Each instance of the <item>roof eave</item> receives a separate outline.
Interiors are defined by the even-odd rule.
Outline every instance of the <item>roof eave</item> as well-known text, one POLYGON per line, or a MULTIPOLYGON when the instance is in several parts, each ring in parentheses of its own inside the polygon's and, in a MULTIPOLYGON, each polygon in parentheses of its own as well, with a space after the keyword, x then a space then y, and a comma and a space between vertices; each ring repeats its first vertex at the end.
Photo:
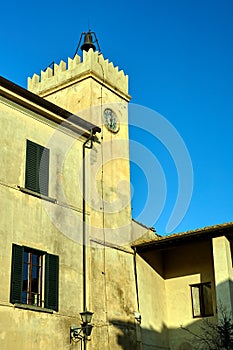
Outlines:
POLYGON ((133 245, 137 250, 143 251, 148 250, 152 250, 153 248, 157 248, 168 247, 172 245, 181 244, 185 242, 189 242, 199 240, 204 240, 224 235, 229 236, 233 235, 233 222, 229 223, 207 227, 200 229, 174 234, 170 236, 166 236, 160 237, 156 240, 149 242, 133 245))
POLYGON ((59 124, 64 123, 64 126, 71 128, 75 132, 85 137, 89 137, 89 133, 91 130, 93 134, 99 133, 101 130, 99 127, 60 107, 27 90, 12 82, 3 77, 0 76, 0 95, 5 97, 35 112, 44 115, 46 118, 51 119, 59 124))

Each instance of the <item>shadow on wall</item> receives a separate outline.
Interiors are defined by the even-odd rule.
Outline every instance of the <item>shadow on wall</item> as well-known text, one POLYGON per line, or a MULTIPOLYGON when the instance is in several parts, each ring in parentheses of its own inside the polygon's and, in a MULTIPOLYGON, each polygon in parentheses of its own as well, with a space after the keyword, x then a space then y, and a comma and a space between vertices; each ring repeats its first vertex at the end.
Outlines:
MULTIPOLYGON (((110 320, 111 324, 118 329, 117 341, 122 350, 152 350, 156 349, 165 350, 219 350, 219 346, 216 344, 216 340, 219 335, 215 334, 215 328, 208 329, 208 324, 212 325, 216 325, 216 320, 222 318, 222 309, 227 314, 233 325, 232 316, 231 300, 228 299, 228 304, 226 299, 222 301, 218 299, 219 311, 217 315, 216 311, 212 317, 194 318, 192 322, 182 326, 186 329, 182 329, 180 324, 177 328, 172 328, 168 329, 165 325, 161 332, 151 329, 144 329, 139 323, 125 322, 115 319, 110 320)), ((231 292, 230 298, 232 299, 233 287, 233 281, 228 280, 216 287, 218 294, 224 292, 227 290, 231 292)), ((221 350, 227 350, 230 348, 222 346, 221 350)), ((187 312, 189 312, 189 308, 187 306, 187 312)))
POLYGON ((115 319, 111 321, 112 325, 119 330, 117 342, 122 350, 167 350, 193 350, 192 341, 185 331, 179 328, 170 330, 171 332, 175 332, 178 341, 173 346, 169 346, 169 340, 168 329, 164 328, 160 333, 155 330, 150 329, 146 329, 134 323, 127 322, 123 322, 115 319))
POLYGON ((226 311, 231 312, 231 317, 233 317, 233 312, 232 314, 233 308, 233 281, 229 280, 225 281, 225 282, 218 285, 217 284, 216 291, 216 296, 217 302, 220 308, 222 308, 226 311))
POLYGON ((119 320, 113 319, 115 320, 110 320, 110 323, 119 330, 117 337, 117 341, 118 345, 120 345, 122 349, 130 349, 135 350, 139 349, 137 346, 137 333, 136 326, 134 323, 130 322, 123 322, 119 320))
POLYGON ((167 337, 162 334, 168 332, 164 327, 164 332, 159 333, 155 330, 151 329, 146 329, 140 326, 140 324, 136 322, 135 323, 131 322, 123 322, 119 320, 115 319, 110 321, 110 323, 119 330, 118 335, 117 341, 119 346, 124 350, 152 350, 154 349, 169 350, 169 347, 165 344, 168 342, 167 337))

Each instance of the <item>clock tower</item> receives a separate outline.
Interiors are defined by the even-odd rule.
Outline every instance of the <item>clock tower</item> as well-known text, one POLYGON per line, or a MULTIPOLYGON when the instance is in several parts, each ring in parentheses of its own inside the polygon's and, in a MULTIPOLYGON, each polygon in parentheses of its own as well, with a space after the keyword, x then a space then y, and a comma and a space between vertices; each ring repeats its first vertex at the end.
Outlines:
POLYGON ((86 152, 86 158, 91 160, 86 162, 86 209, 89 214, 90 236, 94 236, 98 239, 103 239, 103 228, 105 240, 117 243, 129 243, 131 236, 131 208, 128 128, 128 103, 130 99, 128 92, 128 76, 111 62, 103 57, 101 53, 95 50, 95 46, 92 41, 91 31, 85 34, 85 43, 81 46, 82 52, 82 57, 75 55, 73 59, 68 58, 68 63, 61 61, 58 65, 54 64, 53 68, 49 67, 39 75, 35 74, 28 81, 28 89, 42 97, 96 125, 100 126, 102 130, 98 142, 93 144, 93 149, 86 152))

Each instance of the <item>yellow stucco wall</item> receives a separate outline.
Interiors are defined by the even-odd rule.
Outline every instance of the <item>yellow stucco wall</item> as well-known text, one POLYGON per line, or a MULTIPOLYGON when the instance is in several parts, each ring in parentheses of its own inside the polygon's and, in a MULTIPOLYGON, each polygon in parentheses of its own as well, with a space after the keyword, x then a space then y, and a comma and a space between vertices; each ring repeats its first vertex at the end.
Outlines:
POLYGON ((135 322, 134 313, 137 309, 135 281, 133 262, 133 256, 132 252, 128 252, 117 249, 109 248, 99 244, 92 247, 91 256, 90 301, 91 308, 96 312, 96 325, 93 331, 92 342, 91 346, 95 349, 101 348, 106 349, 136 349, 136 337, 135 330, 136 326, 135 322))
POLYGON ((28 139, 47 147, 55 129, 55 125, 42 117, 2 98, 0 126, 2 131, 0 160, 2 165, 0 173, 0 190, 1 196, 0 207, 1 217, 0 236, 2 244, 1 261, 2 269, 0 295, 0 349, 32 349, 53 348, 62 349, 69 348, 69 328, 71 324, 79 321, 79 311, 82 307, 82 271, 80 267, 82 263, 82 252, 80 242, 80 236, 82 231, 81 218, 82 200, 78 193, 77 182, 73 181, 74 175, 80 165, 81 143, 70 136, 65 135, 72 139, 72 167, 68 167, 69 156, 64 162, 62 167, 63 173, 58 172, 59 150, 55 145, 50 145, 50 173, 49 196, 56 200, 55 204, 23 192, 19 189, 25 186, 26 139, 28 139), (44 312, 31 311, 15 307, 9 302, 10 294, 11 262, 12 243, 26 246, 53 254, 59 255, 60 259, 59 271, 60 275, 59 286, 59 311, 52 314, 44 312), (55 184, 56 179, 61 176, 66 176, 63 186, 64 190, 67 194, 65 203, 60 191, 55 184), (71 235, 76 240, 71 240, 63 230, 64 221, 68 222, 72 230, 71 235), (76 194, 72 193, 69 187, 75 188, 76 194), (72 219, 76 226, 74 230, 72 219), (71 177, 67 178, 67 172, 71 177), (67 207, 67 203, 72 205, 67 207))
POLYGON ((149 257, 153 259, 153 267, 138 255, 137 258, 138 283, 139 293, 139 297, 140 311, 142 315, 142 321, 141 325, 142 329, 142 343, 145 349, 155 345, 166 348, 168 347, 168 335, 166 327, 167 313, 167 302, 164 277, 161 274, 163 262, 162 261, 162 255, 159 253, 153 254, 149 257))
POLYGON ((185 325, 193 321, 190 285, 192 284, 206 282, 211 282, 214 293, 214 281, 212 259, 212 250, 210 242, 206 241, 207 242, 194 242, 169 250, 164 253, 165 274, 166 284, 166 289, 168 301, 168 327, 178 327, 182 324, 185 325))
POLYGON ((182 326, 197 334, 201 333, 200 326, 205 318, 193 318, 191 292, 190 285, 207 282, 211 282, 213 308, 214 312, 214 316, 207 318, 212 322, 216 322, 216 313, 215 280, 214 276, 212 243, 209 239, 176 244, 171 244, 170 247, 148 249, 140 253, 141 258, 138 259, 138 272, 140 303, 140 308, 143 317, 142 324, 143 329, 141 333, 145 335, 145 342, 151 346, 156 345, 175 350, 192 350, 193 335, 180 328, 182 326))
MULTIPOLYGON (((227 237, 221 236, 223 237, 219 237, 213 238, 213 249, 214 269, 216 285, 216 291, 217 303, 220 310, 226 311, 231 314, 233 313, 233 275, 231 242, 229 241, 227 237)), ((220 318, 224 315, 219 312, 219 316, 220 318)))

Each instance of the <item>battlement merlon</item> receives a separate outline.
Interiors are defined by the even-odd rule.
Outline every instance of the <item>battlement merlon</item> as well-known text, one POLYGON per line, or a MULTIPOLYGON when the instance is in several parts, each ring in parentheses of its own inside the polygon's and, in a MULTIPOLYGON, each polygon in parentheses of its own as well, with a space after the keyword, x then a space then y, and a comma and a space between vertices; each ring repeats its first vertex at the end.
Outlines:
POLYGON ((45 97, 58 90, 73 84, 78 83, 78 81, 92 77, 108 88, 122 96, 125 100, 129 101, 131 97, 128 93, 128 77, 123 71, 119 71, 118 67, 114 67, 112 63, 107 59, 104 59, 103 55, 98 52, 94 52, 92 48, 87 52, 83 50, 83 59, 82 63, 79 56, 77 55, 72 59, 68 58, 68 67, 65 61, 61 61, 59 65, 55 64, 53 69, 49 67, 44 71, 41 71, 41 75, 34 74, 32 78, 28 77, 28 90, 42 97, 45 97))

